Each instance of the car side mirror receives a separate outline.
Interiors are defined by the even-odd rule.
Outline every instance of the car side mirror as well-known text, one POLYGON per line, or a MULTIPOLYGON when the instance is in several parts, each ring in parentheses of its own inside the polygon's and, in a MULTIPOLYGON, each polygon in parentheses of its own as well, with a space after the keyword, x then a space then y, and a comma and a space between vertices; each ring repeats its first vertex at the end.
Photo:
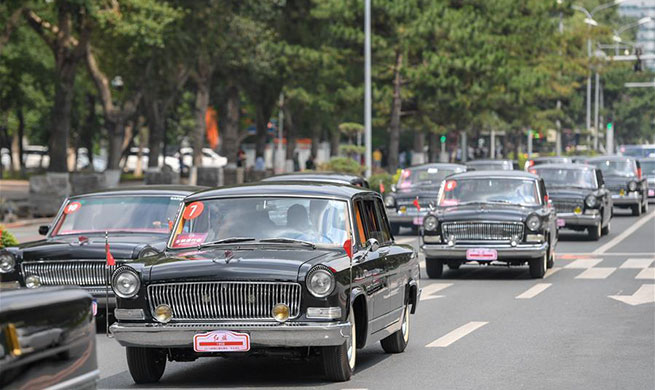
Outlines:
POLYGON ((48 231, 49 231, 50 227, 49 225, 40 225, 38 229, 38 233, 41 235, 47 235, 48 231))
POLYGON ((395 184, 392 184, 391 186, 391 190, 392 192, 396 192, 396 188, 397 189, 395 184))
POLYGON ((369 238, 366 243, 366 248, 367 252, 374 252, 378 250, 380 245, 379 244, 378 240, 374 238, 369 238))

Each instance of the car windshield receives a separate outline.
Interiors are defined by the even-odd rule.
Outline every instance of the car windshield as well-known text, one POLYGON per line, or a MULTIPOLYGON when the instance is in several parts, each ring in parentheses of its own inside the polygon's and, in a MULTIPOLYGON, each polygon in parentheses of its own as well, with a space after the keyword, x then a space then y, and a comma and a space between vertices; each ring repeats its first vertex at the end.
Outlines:
POLYGON ((439 206, 450 206, 474 203, 491 203, 529 205, 536 205, 540 204, 538 196, 536 181, 532 180, 508 178, 466 178, 468 179, 446 180, 443 186, 439 202, 439 206))
POLYGON ((655 176, 655 161, 641 161, 641 166, 643 176, 647 176, 651 177, 655 176))
POLYGON ((178 196, 100 196, 74 199, 68 202, 56 223, 52 235, 56 236, 78 234, 101 233, 107 232, 134 233, 144 232, 168 234, 170 230, 169 223, 174 220, 182 198, 178 196))
POLYGON ((593 170, 585 169, 553 168, 542 168, 540 169, 534 169, 534 173, 535 173, 543 178, 547 187, 573 187, 589 189, 597 189, 595 177, 593 170))
POLYGON ((592 161, 591 164, 596 166, 603 172, 604 176, 623 176, 627 177, 634 176, 636 170, 634 162, 630 160, 619 160, 617 161, 611 160, 592 161))
POLYGON ((432 167, 428 168, 424 167, 425 168, 411 168, 402 170, 399 179, 397 187, 400 189, 406 189, 417 186, 439 186, 445 177, 454 173, 464 172, 464 170, 460 168, 442 168, 432 167))
POLYGON ((253 242, 268 241, 309 243, 337 247, 341 247, 349 235, 350 226, 347 201, 299 197, 243 197, 231 198, 209 199, 186 204, 169 245, 172 248, 181 248, 230 242, 253 242))

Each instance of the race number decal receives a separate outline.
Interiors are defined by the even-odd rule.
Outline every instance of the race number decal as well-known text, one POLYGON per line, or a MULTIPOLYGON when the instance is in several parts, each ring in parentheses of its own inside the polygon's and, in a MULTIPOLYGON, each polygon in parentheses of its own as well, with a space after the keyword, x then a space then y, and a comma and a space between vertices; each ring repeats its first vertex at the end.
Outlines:
POLYGON ((78 211, 82 206, 80 202, 71 202, 66 206, 64 210, 64 214, 68 215, 78 211))
POLYGON ((215 331, 194 335, 193 339, 194 351, 199 352, 244 352, 250 350, 250 338, 248 334, 222 330, 220 331, 215 331))
POLYGON ((193 219, 199 216, 203 211, 204 210, 204 206, 203 202, 197 201, 198 202, 189 203, 191 204, 187 205, 184 211, 183 216, 184 219, 189 220, 193 219))

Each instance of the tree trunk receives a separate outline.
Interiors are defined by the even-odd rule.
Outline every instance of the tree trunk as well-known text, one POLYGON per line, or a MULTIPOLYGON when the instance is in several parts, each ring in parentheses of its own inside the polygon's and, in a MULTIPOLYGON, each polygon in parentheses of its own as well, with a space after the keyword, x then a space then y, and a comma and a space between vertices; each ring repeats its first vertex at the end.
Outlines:
POLYGON ((393 92, 392 108, 389 129, 389 148, 388 161, 389 171, 393 173, 398 167, 399 144, 400 134, 400 125, 401 105, 402 101, 401 94, 401 77, 400 73, 403 59, 402 53, 398 51, 396 54, 396 63, 394 69, 393 92))
POLYGON ((272 107, 266 107, 264 103, 258 102, 255 107, 256 117, 255 121, 256 123, 256 148, 255 152, 256 156, 264 156, 267 138, 268 124, 272 110, 272 107))
POLYGON ((51 119, 51 128, 49 142, 49 151, 50 161, 48 170, 52 172, 67 172, 67 154, 69 143, 69 137, 71 118, 70 116, 74 91, 74 86, 77 62, 65 57, 57 67, 55 79, 55 92, 53 109, 51 119))
POLYGON ((223 145, 223 153, 228 160, 228 164, 232 167, 236 167, 239 147, 239 135, 240 103, 239 91, 237 87, 232 85, 227 88, 227 97, 225 105, 224 114, 225 117, 222 143, 223 145))
POLYGON ((331 158, 338 157, 339 153, 339 148, 341 135, 339 130, 336 127, 330 130, 330 152, 331 158))
MULTIPOLYGON (((419 157, 413 157, 417 164, 421 164, 426 162, 424 158, 424 154, 425 134, 423 131, 418 130, 414 130, 413 149, 413 156, 421 156, 419 157)), ((414 161, 410 162, 414 165, 414 161)))
POLYGON ((93 93, 88 93, 86 97, 88 106, 87 109, 88 110, 84 125, 83 134, 84 134, 81 141, 82 146, 86 148, 89 162, 89 166, 93 171, 93 135, 95 131, 95 97, 93 93))
POLYGON ((23 140, 24 136, 25 124, 24 116, 22 108, 17 109, 18 129, 18 145, 17 143, 18 150, 18 156, 19 168, 21 177, 25 177, 25 170, 24 161, 23 154, 24 156, 23 145, 23 140))
POLYGON ((438 140, 438 136, 437 134, 433 132, 429 132, 428 134, 429 156, 429 162, 434 163, 434 162, 438 162, 438 155, 440 147, 438 140))
POLYGON ((311 155, 315 160, 316 158, 318 153, 318 149, 320 142, 321 138, 322 128, 319 122, 317 121, 312 125, 311 142, 312 140, 311 147, 311 155))
POLYGON ((125 133, 125 119, 120 117, 111 122, 108 123, 109 142, 107 164, 106 170, 118 170, 120 167, 120 160, 122 153, 122 149, 125 133))
POLYGON ((204 140, 206 132, 206 113, 209 105, 210 93, 210 78, 200 78, 196 84, 196 96, 194 113, 195 121, 195 127, 192 136, 193 158, 193 165, 197 167, 202 165, 202 149, 204 145, 204 140))
POLYGON ((287 104, 284 109, 285 128, 287 142, 286 147, 286 160, 293 160, 295 152, 296 146, 296 132, 294 119, 294 115, 287 104))
POLYGON ((165 134, 164 121, 159 111, 159 108, 155 99, 146 98, 146 109, 148 125, 150 132, 148 139, 149 153, 148 168, 155 168, 159 167, 159 157, 162 153, 162 142, 163 144, 165 134))

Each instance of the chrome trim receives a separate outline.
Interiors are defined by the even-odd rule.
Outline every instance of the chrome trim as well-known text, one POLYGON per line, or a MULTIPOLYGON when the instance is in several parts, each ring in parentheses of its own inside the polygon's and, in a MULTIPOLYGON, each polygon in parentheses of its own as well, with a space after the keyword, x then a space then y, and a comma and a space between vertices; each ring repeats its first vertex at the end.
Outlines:
POLYGON ((552 204, 554 209, 557 214, 566 213, 573 213, 575 208, 579 206, 582 211, 584 208, 584 199, 552 199, 552 204))
POLYGON ((454 236, 456 242, 477 241, 509 241, 515 236, 523 237, 524 226, 522 222, 477 221, 468 221, 464 222, 446 222, 442 223, 442 236, 447 237, 454 236))
POLYGON ((148 300, 153 318, 155 308, 161 304, 167 304, 172 308, 173 314, 172 321, 235 320, 272 320, 271 310, 276 303, 286 303, 290 308, 290 319, 297 318, 300 314, 300 305, 302 289, 300 284, 289 282, 249 282, 227 281, 211 281, 209 282, 189 282, 152 284, 147 287, 148 300))
POLYGON ((21 262, 21 272, 25 277, 31 274, 38 275, 41 281, 41 286, 66 285, 75 285, 92 288, 106 285, 110 280, 112 274, 123 262, 116 261, 116 266, 111 266, 107 269, 104 259, 75 259, 71 260, 46 260, 21 262))

